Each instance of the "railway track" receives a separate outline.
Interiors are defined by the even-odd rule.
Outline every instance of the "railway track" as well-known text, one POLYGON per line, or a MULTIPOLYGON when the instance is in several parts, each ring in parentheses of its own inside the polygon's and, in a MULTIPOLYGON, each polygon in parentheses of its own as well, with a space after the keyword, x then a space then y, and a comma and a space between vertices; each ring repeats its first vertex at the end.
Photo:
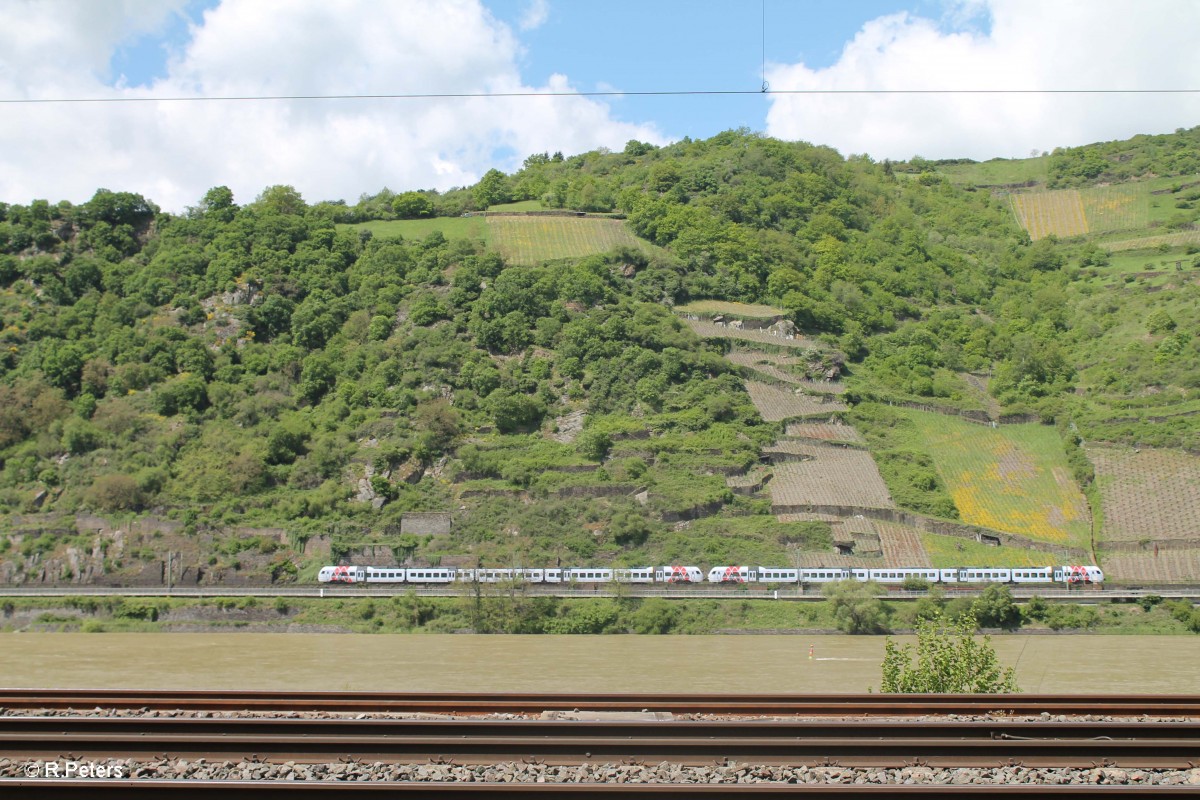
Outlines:
POLYGON ((800 794, 812 798, 992 795, 1011 797, 1200 797, 1200 696, 908 696, 628 695, 319 693, 47 690, 0 690, 0 793, 24 797, 88 798, 237 796, 278 797, 409 796, 457 798, 508 796, 562 798, 587 796, 679 798, 715 795, 731 798, 800 794), (116 776, 76 780, 29 776, 28 765, 71 762, 121 766, 116 776))
POLYGON ((181 710, 219 712, 325 712, 332 713, 481 715, 486 714, 536 715, 549 711, 614 712, 656 712, 681 714, 769 716, 820 716, 1009 715, 1013 716, 1070 715, 1200 717, 1200 696, 1178 695, 801 695, 573 694, 393 693, 347 692, 327 693, 294 693, 251 691, 192 691, 0 689, 0 710, 69 709, 181 710))
POLYGON ((75 760, 256 761, 275 763, 333 763, 353 758, 363 762, 477 764, 507 762, 570 765, 593 763, 754 764, 900 768, 914 764, 945 768, 994 767, 1017 763, 1030 767, 1087 767, 1102 763, 1123 768, 1187 769, 1200 759, 1200 722, 1147 722, 885 721, 861 720, 792 721, 595 721, 260 719, 61 717, 0 717, 0 752, 10 759, 26 762, 58 760, 68 754, 75 760))

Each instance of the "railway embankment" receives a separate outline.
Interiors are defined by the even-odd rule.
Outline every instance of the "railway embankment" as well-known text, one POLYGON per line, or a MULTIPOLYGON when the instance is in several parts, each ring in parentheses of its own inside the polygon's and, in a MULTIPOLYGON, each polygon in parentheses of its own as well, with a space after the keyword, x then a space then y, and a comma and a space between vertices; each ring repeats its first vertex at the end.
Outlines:
MULTIPOLYGON (((400 593, 381 596, 359 595, 348 589, 325 597, 229 597, 29 596, 0 598, 0 632, 360 633, 723 634, 821 634, 841 631, 834 603, 814 593, 804 602, 790 602, 785 590, 727 591, 723 597, 651 596, 618 596, 562 597, 501 591, 492 586, 488 593, 439 596, 400 593)), ((1147 595, 1134 602, 1109 598, 1100 590, 1080 591, 1072 598, 1017 597, 1012 633, 1181 634, 1193 633, 1192 599, 1147 595)), ((912 592, 904 598, 879 600, 880 633, 911 633, 918 615, 938 606, 951 615, 973 609, 979 615, 986 600, 976 593, 912 592)))

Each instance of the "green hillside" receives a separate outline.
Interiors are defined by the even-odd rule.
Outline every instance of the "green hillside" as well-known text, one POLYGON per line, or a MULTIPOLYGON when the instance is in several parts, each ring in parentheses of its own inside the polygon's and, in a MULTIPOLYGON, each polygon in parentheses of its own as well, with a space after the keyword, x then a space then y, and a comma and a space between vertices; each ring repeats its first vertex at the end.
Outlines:
MULTIPOLYGON (((1099 496, 1083 443, 1200 449, 1200 361, 1195 244, 1163 241, 1146 250, 1109 250, 1109 235, 1192 233, 1194 213, 1185 174, 1196 130, 1053 153, 1024 166, 880 162, 734 130, 707 140, 556 157, 535 153, 512 175, 491 171, 477 186, 448 192, 382 192, 356 203, 308 202, 289 186, 274 186, 243 206, 217 186, 184 215, 166 214, 139 195, 103 190, 81 205, 40 200, 0 208, 0 582, 161 582, 168 552, 185 582, 310 580, 318 564, 350 554, 441 564, 814 562, 839 549, 864 564, 921 548, 920 538, 845 519, 794 519, 799 498, 835 507, 867 502, 1022 537, 1030 548, 1058 546, 1005 511, 983 515, 960 499, 990 497, 963 456, 981 452, 977 434, 1015 443, 1018 431, 938 424, 937 413, 1029 426, 1028 452, 1051 469, 1060 497, 1099 496), (1144 215, 1070 241, 1032 236, 1018 225, 1007 188, 985 189, 1023 175, 1049 189, 1146 199, 1144 215), (612 217, 463 216, 497 206, 516 211, 571 210, 612 217), (854 495, 823 479, 844 468, 878 489, 854 495), (814 438, 836 437, 872 452, 832 457, 814 438), (923 407, 915 418, 886 404, 923 407)), ((1085 549, 1090 519, 1062 521, 1063 541, 1085 549)))

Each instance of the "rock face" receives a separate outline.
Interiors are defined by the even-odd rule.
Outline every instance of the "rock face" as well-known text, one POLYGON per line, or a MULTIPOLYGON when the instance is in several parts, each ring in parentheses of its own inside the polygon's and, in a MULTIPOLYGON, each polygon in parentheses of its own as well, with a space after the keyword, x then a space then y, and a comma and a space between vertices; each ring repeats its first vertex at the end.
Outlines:
MULTIPOLYGON (((4 520, 7 530, 0 532, 0 585, 59 586, 69 585, 140 586, 239 584, 265 585, 289 578, 301 554, 292 550, 288 530, 272 528, 236 528, 224 531, 187 531, 181 521, 146 516, 120 523, 87 513, 74 516, 53 513, 14 516, 4 520)), ((329 540, 314 536, 310 554, 329 552, 329 540)))

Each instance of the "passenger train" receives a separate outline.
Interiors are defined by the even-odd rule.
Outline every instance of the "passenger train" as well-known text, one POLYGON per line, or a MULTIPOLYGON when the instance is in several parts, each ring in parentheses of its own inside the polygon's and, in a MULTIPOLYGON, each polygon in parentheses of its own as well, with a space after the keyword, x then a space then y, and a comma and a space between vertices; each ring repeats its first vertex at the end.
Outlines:
POLYGON ((324 566, 318 573, 318 581, 324 583, 399 583, 422 584, 485 583, 588 584, 613 583, 648 584, 691 584, 707 582, 713 584, 817 584, 848 580, 886 584, 901 584, 909 578, 920 579, 932 584, 1100 584, 1105 579, 1102 570, 1095 566, 915 568, 903 567, 870 569, 864 568, 820 567, 796 568, 753 566, 715 566, 705 573, 697 566, 656 566, 625 568, 601 568, 597 567, 482 569, 443 567, 324 566))

